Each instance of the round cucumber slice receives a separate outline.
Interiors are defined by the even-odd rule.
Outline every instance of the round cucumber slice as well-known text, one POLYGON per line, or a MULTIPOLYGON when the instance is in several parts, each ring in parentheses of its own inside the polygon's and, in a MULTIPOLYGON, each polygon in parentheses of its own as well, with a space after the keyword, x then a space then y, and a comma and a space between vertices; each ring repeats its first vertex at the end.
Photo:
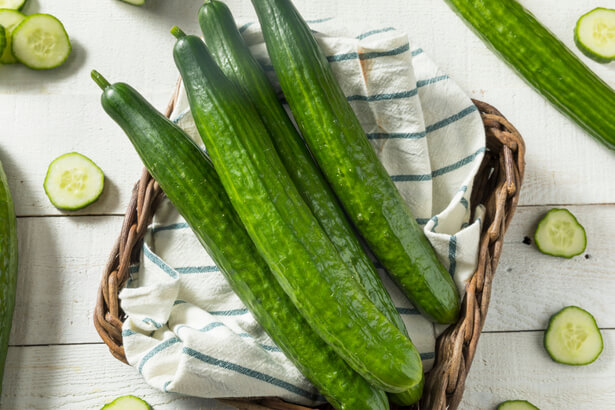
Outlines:
POLYGON ((571 365, 586 365, 595 361, 599 356, 603 349, 603 339, 594 317, 590 313, 583 309, 575 306, 570 306, 563 309, 551 317, 549 324, 544 337, 544 344, 545 348, 553 360, 559 363, 571 365))
POLYGON ((57 67, 63 64, 68 57, 71 51, 71 43, 62 23, 56 18, 47 14, 34 14, 25 18, 15 29, 12 34, 12 41, 13 53, 16 59, 31 69, 49 69, 57 67))
POLYGON ((0 25, 0 55, 2 55, 6 47, 7 43, 7 33, 5 28, 3 27, 5 26, 0 25))
POLYGON ((525 400, 509 400, 511 401, 506 401, 497 406, 497 410, 540 410, 536 406, 525 400))
POLYGON ((140 398, 133 395, 125 395, 117 398, 111 402, 103 406, 100 410, 151 410, 151 406, 146 402, 140 398))
POLYGON ((12 64, 17 62, 12 52, 11 41, 12 31, 27 17, 18 11, 10 9, 0 9, 0 23, 6 30, 6 45, 3 52, 0 55, 0 64, 12 64))
POLYGON ((590 58, 601 63, 606 63, 615 60, 615 9, 599 8, 594 9, 580 17, 575 28, 575 41, 580 51, 590 58))
POLYGON ((145 0, 120 0, 126 3, 128 3, 134 5, 139 5, 139 6, 144 4, 145 2, 145 0))
POLYGON ((96 201, 100 196, 104 187, 104 175, 100 168, 88 158, 78 153, 74 152, 65 154, 55 159, 49 166, 44 183, 45 192, 53 205, 60 209, 67 210, 77 210, 85 207, 96 201))
POLYGON ((566 209, 561 209, 555 208, 548 212, 539 223, 534 236, 535 241, 539 250, 544 253, 549 255, 570 258, 585 252, 587 241, 585 230, 572 213, 566 209))
POLYGON ((27 0, 0 0, 0 8, 3 8, 17 10, 21 10, 24 6, 27 0))

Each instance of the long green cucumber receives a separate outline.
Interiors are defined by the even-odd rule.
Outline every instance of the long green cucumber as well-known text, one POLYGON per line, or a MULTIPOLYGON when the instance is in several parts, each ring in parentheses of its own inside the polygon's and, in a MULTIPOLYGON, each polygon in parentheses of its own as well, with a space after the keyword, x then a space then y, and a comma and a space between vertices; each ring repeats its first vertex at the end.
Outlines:
POLYGON ((150 172, 193 230, 198 239, 213 258, 233 289, 274 341, 298 368, 325 396, 337 409, 388 409, 388 403, 384 394, 367 383, 342 360, 308 325, 275 279, 264 261, 260 256, 230 202, 210 161, 185 133, 152 107, 137 91, 123 83, 109 84, 100 74, 93 72, 93 78, 104 89, 101 101, 104 109, 124 130, 150 172))
POLYGON ((567 47, 558 39, 527 10, 515 0, 445 0, 449 5, 488 46, 522 78, 551 103, 562 113, 611 150, 615 150, 615 122, 611 119, 615 108, 615 91, 593 72, 567 47))
MULTIPOLYGON (((408 335, 405 325, 391 298, 372 263, 356 237, 348 220, 320 170, 314 162, 301 137, 280 102, 262 67, 254 57, 244 42, 230 10, 223 2, 216 0, 206 0, 199 12, 199 21, 207 45, 214 59, 229 80, 233 81, 241 87, 253 104, 267 128, 280 158, 304 200, 348 267, 354 270, 357 278, 367 292, 370 299, 386 317, 398 327, 404 334, 408 335)), ((418 393, 399 395, 393 399, 406 405, 413 404, 420 396, 421 389, 418 393)), ((417 383, 417 388, 423 385, 417 383)))
POLYGON ((175 26, 171 32, 179 39, 174 48, 175 62, 181 73, 195 123, 224 187, 255 245, 290 298, 315 331, 354 369, 373 385, 386 391, 401 392, 417 384, 422 379, 422 367, 420 357, 412 342, 395 327, 369 300, 365 291, 345 264, 301 197, 281 161, 256 110, 238 86, 226 78, 211 56, 205 45, 198 37, 186 35, 175 26))
POLYGON ((268 51, 283 91, 300 129, 312 153, 347 213, 381 263, 413 303, 425 316, 439 323, 454 323, 459 313, 459 295, 451 277, 439 261, 435 253, 369 142, 358 120, 335 78, 326 58, 320 49, 309 28, 290 0, 252 0, 262 27, 268 51))
POLYGON ((16 217, 15 210, 6 175, 0 162, 0 393, 2 388, 1 384, 3 376, 15 304, 17 282, 18 252, 16 217))

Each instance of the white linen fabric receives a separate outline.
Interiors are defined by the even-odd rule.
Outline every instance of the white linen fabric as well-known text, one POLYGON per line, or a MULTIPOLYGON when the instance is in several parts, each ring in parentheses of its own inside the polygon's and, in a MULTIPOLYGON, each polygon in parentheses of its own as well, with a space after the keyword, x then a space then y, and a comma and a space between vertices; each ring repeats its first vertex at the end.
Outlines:
MULTIPOLYGON (((483 209, 470 204, 473 180, 485 152, 485 134, 479 113, 465 93, 429 59, 426 53, 411 42, 406 34, 392 28, 362 29, 350 34, 337 19, 326 18, 309 22, 339 81, 380 159, 410 207, 442 262, 454 278, 460 293, 476 268, 483 209)), ((160 390, 204 397, 248 397, 277 396, 296 403, 312 404, 323 398, 291 363, 263 330, 231 289, 215 264, 170 202, 165 199, 158 209, 144 243, 140 264, 131 267, 131 279, 120 295, 122 308, 128 316, 123 328, 123 339, 127 359, 143 376, 148 383, 160 390)), ((382 278, 406 324, 412 339, 422 355, 425 371, 433 365, 437 328, 419 314, 376 262, 382 278)), ((247 43, 277 85, 258 24, 248 23, 240 27, 247 43)), ((183 90, 171 118, 196 141, 200 142, 183 90)))

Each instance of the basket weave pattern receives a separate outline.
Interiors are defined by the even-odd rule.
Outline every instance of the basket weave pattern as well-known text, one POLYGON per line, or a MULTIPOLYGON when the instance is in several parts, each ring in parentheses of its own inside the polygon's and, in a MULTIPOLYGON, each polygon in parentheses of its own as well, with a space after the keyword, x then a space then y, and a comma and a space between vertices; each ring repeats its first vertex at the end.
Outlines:
MULTIPOLYGON (((502 249, 504 235, 509 225, 517 205, 524 172, 524 159, 525 147, 522 137, 498 110, 484 102, 473 100, 481 114, 485 126, 487 150, 479 171, 475 179, 471 203, 485 205, 486 211, 481 239, 477 271, 467 285, 459 321, 444 332, 437 340, 434 368, 428 372, 423 397, 415 409, 444 410, 457 408, 462 398, 465 383, 487 313, 490 298, 492 282, 502 249)), ((127 363, 122 343, 122 324, 126 316, 120 307, 118 295, 129 279, 129 265, 138 261, 141 241, 151 221, 157 201, 163 195, 159 186, 145 169, 134 189, 124 220, 120 235, 114 245, 99 286, 94 317, 95 327, 112 354, 120 361, 127 363)), ((291 410, 307 409, 306 407, 290 404, 277 399, 257 399, 221 400, 239 409, 254 410, 270 409, 291 410)), ((178 87, 165 113, 169 117, 178 95, 178 87)))

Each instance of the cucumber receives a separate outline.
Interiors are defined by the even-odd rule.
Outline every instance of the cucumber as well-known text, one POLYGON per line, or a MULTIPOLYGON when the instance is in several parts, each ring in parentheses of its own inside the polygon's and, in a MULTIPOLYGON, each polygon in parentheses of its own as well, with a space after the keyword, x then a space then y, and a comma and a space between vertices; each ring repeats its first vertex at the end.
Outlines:
POLYGON ((136 5, 140 6, 141 5, 145 4, 145 0, 120 0, 122 1, 129 4, 136 5))
POLYGON ((428 318, 439 323, 454 323, 459 317, 459 294, 451 276, 442 265, 392 180, 379 160, 334 76, 330 66, 308 26, 289 0, 253 0, 272 62, 286 98, 307 144, 348 215, 378 259, 415 306, 428 318))
POLYGON ((497 410, 539 410, 538 408, 529 402, 524 400, 509 400, 511 401, 506 401, 498 405, 497 410))
POLYGON ((568 306, 552 316, 544 336, 544 345, 551 358, 556 362, 569 365, 587 365, 594 362, 599 356, 603 349, 603 341, 601 333, 593 316, 585 310, 576 306, 568 306))
POLYGON ((0 393, 2 388, 1 386, 4 370, 15 303, 17 282, 18 254, 18 243, 15 210, 8 184, 7 177, 0 162, 0 282, 2 285, 0 288, 0 393))
POLYGON ((15 29, 12 34, 12 42, 13 54, 18 61, 30 68, 35 69, 51 69, 62 65, 67 59, 71 51, 71 43, 62 23, 56 17, 46 14, 34 14, 25 18, 15 29))
POLYGON ((76 210, 81 209, 97 201, 102 193, 104 186, 104 175, 102 171, 93 161, 79 153, 73 152, 62 155, 55 159, 49 166, 44 183, 44 189, 51 203, 59 209, 68 210, 76 210))
POLYGON ((12 32, 26 16, 18 11, 10 9, 0 9, 0 23, 6 30, 6 46, 2 54, 0 54, 0 64, 10 64, 18 62, 13 55, 12 51, 11 42, 11 38, 12 32))
MULTIPOLYGON (((407 331, 403 321, 384 286, 374 266, 356 237, 350 224, 321 172, 314 162, 301 137, 281 104, 262 67, 253 56, 245 44, 230 10, 223 2, 215 0, 207 0, 199 10, 199 21, 208 47, 215 61, 229 79, 241 87, 253 104, 267 128, 280 158, 302 197, 348 267, 354 270, 356 277, 379 310, 407 336, 407 331)), ((400 393, 398 398, 390 398, 397 403, 409 406, 419 400, 422 392, 422 383, 410 394, 400 393)))
POLYGON ((142 399, 133 395, 126 395, 117 398, 111 402, 104 405, 100 410, 151 410, 151 406, 146 402, 142 399))
POLYGON ((580 51, 590 58, 600 63, 608 63, 615 60, 615 10, 598 7, 580 17, 576 25, 574 35, 575 42, 580 51))
POLYGON ((104 90, 101 102, 105 110, 124 130, 139 154, 147 168, 193 230, 195 234, 221 270, 235 292, 276 344, 297 367, 337 409, 382 410, 388 409, 388 402, 385 394, 371 386, 345 363, 308 325, 276 280, 258 252, 231 204, 210 161, 183 131, 154 109, 144 98, 128 85, 120 83, 110 85, 95 71, 92 76, 104 90))
POLYGON ((0 56, 2 55, 7 45, 7 35, 9 35, 4 27, 5 26, 0 25, 0 56))
POLYGON ((345 264, 301 197, 281 161, 256 110, 237 85, 228 80, 214 61, 201 39, 195 36, 187 36, 175 26, 171 32, 178 38, 174 48, 174 58, 182 77, 196 126, 232 203, 257 248, 288 295, 312 327, 345 361, 371 384, 386 391, 398 393, 416 385, 422 377, 421 359, 415 347, 369 300, 365 291, 345 264))
POLYGON ((21 10, 24 6, 27 0, 0 0, 0 8, 17 10, 21 10))
POLYGON ((531 86, 551 103, 563 114, 608 148, 615 151, 615 122, 610 118, 615 110, 615 91, 593 72, 569 49, 520 4, 515 0, 445 0, 449 5, 491 49, 531 86))
POLYGON ((535 232, 534 237, 537 247, 541 252, 549 255, 570 258, 585 252, 587 242, 585 229, 579 223, 576 218, 569 210, 556 208, 549 211, 540 221, 535 232))

